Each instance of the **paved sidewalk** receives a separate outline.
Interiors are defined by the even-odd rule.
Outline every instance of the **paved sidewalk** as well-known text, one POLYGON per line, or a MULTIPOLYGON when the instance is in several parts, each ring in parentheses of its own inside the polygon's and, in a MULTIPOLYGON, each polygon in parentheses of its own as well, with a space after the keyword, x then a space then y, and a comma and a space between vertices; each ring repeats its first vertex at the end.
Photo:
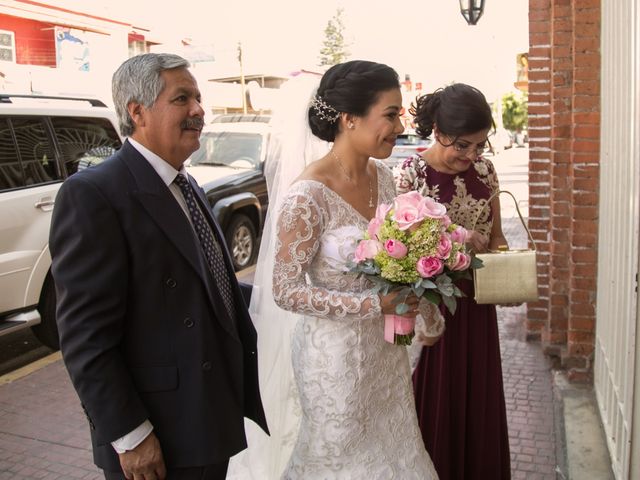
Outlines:
MULTIPOLYGON (((12 379, 9 375, 0 378, 0 480, 14 480, 99 479, 104 478, 99 470, 93 465, 88 426, 77 396, 62 362, 60 359, 7 384, 2 382, 12 379)), ((45 363, 47 359, 58 359, 59 353, 38 362, 45 363)))
POLYGON ((503 375, 511 457, 512 478, 516 480, 523 479, 531 480, 556 479, 556 468, 559 463, 556 459, 557 442, 563 439, 556 439, 556 427, 554 419, 554 398, 550 362, 544 357, 539 344, 525 342, 525 323, 526 311, 524 306, 516 308, 499 308, 498 313, 503 375))
MULTIPOLYGON (((78 400, 61 361, 57 360, 29 374, 0 385, 0 480, 63 479, 101 479, 101 475, 92 462, 89 430, 78 400)), ((538 345, 524 342, 524 309, 520 307, 499 310, 505 392, 508 416, 513 479, 555 479, 556 456, 556 440, 554 430, 554 412, 551 374, 548 363, 538 345)), ((8 377, 0 377, 0 381, 6 381, 8 377)))

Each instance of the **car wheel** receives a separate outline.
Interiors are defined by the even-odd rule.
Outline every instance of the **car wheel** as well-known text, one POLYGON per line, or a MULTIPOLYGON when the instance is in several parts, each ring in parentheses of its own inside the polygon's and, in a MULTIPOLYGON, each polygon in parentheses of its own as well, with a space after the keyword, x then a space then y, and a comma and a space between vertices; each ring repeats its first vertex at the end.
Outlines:
POLYGON ((32 327, 33 332, 40 342, 46 346, 55 350, 59 350, 59 339, 56 321, 56 296, 54 283, 50 274, 48 274, 45 280, 41 294, 38 309, 41 319, 41 323, 32 327))
POLYGON ((241 214, 236 214, 232 219, 226 233, 226 241, 232 257, 234 267, 237 272, 249 266, 253 263, 257 249, 256 240, 256 231, 254 226, 250 219, 245 215, 241 214))

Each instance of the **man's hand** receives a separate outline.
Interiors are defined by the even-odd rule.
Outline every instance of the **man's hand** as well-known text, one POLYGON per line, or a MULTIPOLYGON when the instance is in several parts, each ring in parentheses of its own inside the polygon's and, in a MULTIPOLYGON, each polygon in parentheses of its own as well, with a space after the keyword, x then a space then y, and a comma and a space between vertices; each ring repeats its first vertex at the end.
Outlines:
POLYGON ((132 450, 126 452, 119 455, 120 464, 126 478, 130 480, 166 480, 166 470, 159 441, 152 431, 139 445, 132 450))

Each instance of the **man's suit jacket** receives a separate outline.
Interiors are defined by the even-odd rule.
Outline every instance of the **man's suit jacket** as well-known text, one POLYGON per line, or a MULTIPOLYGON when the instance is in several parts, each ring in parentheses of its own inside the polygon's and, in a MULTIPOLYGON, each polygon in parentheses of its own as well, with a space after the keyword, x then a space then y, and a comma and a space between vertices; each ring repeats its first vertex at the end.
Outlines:
MULTIPOLYGON (((58 294, 57 318, 64 361, 90 422, 95 463, 102 468, 115 471, 120 469, 117 455, 109 443, 130 432, 148 418, 158 436, 166 463, 172 467, 196 466, 221 462, 246 447, 243 419, 246 415, 267 430, 258 388, 256 334, 249 316, 226 249, 225 255, 236 303, 236 319, 229 318, 196 236, 185 214, 165 184, 142 155, 126 141, 121 149, 101 165, 77 173, 64 182, 57 196, 50 236, 52 271, 58 294)), ((199 187, 192 181, 202 208, 217 238, 223 238, 199 187)))

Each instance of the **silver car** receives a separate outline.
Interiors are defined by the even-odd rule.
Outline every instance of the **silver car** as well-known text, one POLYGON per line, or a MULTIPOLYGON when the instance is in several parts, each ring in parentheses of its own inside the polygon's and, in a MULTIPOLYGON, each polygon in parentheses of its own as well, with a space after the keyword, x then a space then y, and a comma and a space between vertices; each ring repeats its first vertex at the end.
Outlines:
POLYGON ((391 155, 386 159, 382 159, 389 168, 395 167, 398 163, 415 154, 418 154, 429 148, 433 143, 433 139, 430 137, 423 139, 413 130, 406 130, 402 134, 398 135, 395 146, 393 147, 391 155))

